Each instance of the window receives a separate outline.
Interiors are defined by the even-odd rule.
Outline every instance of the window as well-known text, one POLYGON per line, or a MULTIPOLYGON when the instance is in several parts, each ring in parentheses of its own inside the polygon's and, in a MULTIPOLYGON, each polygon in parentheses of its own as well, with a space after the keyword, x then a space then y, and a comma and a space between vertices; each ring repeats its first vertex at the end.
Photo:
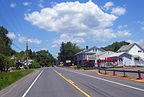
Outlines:
POLYGON ((138 53, 141 53, 142 51, 143 50, 138 50, 138 53))

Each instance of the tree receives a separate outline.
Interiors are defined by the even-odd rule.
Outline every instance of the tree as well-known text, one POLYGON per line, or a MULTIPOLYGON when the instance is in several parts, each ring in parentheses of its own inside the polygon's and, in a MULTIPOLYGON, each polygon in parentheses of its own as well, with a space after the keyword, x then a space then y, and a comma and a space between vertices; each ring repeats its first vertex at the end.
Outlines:
POLYGON ((76 61, 76 57, 75 54, 81 51, 81 49, 75 44, 70 42, 64 43, 62 42, 60 49, 60 53, 58 53, 58 58, 59 62, 63 62, 65 66, 66 65, 70 65, 73 63, 77 62, 76 61), (71 64, 70 64, 66 64, 66 60, 71 60, 71 63, 71 64))
POLYGON ((109 45, 105 47, 100 47, 103 49, 107 51, 114 51, 115 52, 119 49, 120 49, 121 46, 130 44, 130 43, 123 41, 121 42, 115 42, 111 45, 109 45))
POLYGON ((13 60, 12 60, 6 56, 2 54, 0 54, 0 71, 3 71, 8 70, 9 67, 13 65, 13 60))
POLYGON ((11 49, 12 41, 11 39, 7 37, 8 31, 9 30, 5 29, 2 25, 0 28, 0 54, 4 54, 6 56, 10 56, 15 53, 15 51, 11 49))
POLYGON ((36 55, 34 59, 34 60, 40 64, 42 66, 50 66, 54 64, 56 64, 56 59, 48 52, 50 51, 42 50, 37 52, 36 51, 36 55))

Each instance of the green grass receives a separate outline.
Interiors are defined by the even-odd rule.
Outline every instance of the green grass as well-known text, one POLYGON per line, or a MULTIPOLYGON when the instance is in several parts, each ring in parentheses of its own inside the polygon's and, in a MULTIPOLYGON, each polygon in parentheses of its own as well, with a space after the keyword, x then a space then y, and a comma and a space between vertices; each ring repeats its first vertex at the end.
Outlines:
POLYGON ((20 71, 22 70, 15 70, 17 71, 10 72, 6 72, 0 73, 0 90, 1 90, 6 87, 18 80, 23 77, 27 75, 33 71, 34 70, 26 70, 20 71))

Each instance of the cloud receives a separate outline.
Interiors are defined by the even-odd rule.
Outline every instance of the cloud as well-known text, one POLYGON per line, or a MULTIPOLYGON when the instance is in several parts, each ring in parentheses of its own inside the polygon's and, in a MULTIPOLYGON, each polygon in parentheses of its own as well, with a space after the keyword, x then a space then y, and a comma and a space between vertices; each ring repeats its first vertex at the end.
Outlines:
POLYGON ((16 3, 11 3, 10 6, 11 8, 15 8, 16 7, 16 3))
MULTIPOLYGON (((38 26, 39 28, 44 29, 48 31, 56 32, 60 34, 60 35, 67 34, 65 35, 70 35, 73 42, 74 41, 78 42, 80 41, 84 42, 84 39, 81 37, 88 36, 95 36, 95 39, 101 38, 102 37, 106 39, 107 38, 112 38, 115 36, 113 32, 106 28, 113 26, 114 21, 118 18, 117 16, 103 12, 96 4, 91 1, 84 3, 80 3, 77 1, 75 2, 67 2, 59 3, 54 6, 51 8, 43 8, 40 12, 36 11, 33 12, 25 15, 25 20, 26 20, 32 23, 32 25, 38 26), (108 36, 103 36, 106 35, 112 35, 112 37, 108 36)), ((60 39, 61 41, 61 38, 60 39)))
POLYGON ((31 5, 33 3, 31 2, 23 2, 23 5, 26 6, 31 5))
POLYGON ((17 38, 20 43, 22 43, 28 41, 32 43, 39 44, 43 41, 36 39, 27 38, 24 36, 20 36, 22 35, 18 34, 17 38))
POLYGON ((139 21, 136 23, 142 24, 143 26, 144 22, 144 21, 139 21))
POLYGON ((27 39, 28 41, 32 43, 39 44, 41 43, 41 40, 35 39, 27 39))
MULTIPOLYGON (((41 11, 35 11, 31 13, 25 14, 25 20, 30 22, 33 25, 45 30, 50 31, 54 33, 57 33, 61 36, 57 39, 55 39, 53 43, 56 44, 61 44, 61 42, 67 42, 69 41, 80 44, 85 42, 86 40, 95 41, 106 41, 113 38, 117 38, 119 36, 123 37, 125 36, 129 36, 132 34, 128 32, 130 31, 125 30, 123 31, 113 31, 113 29, 111 28, 114 24, 115 20, 119 19, 118 18, 118 15, 122 15, 126 12, 125 8, 119 7, 113 8, 111 13, 107 13, 101 10, 101 8, 99 8, 99 6, 91 1, 85 3, 81 3, 77 1, 75 2, 68 2, 58 3, 51 7, 41 9, 41 11)), ((122 26, 118 28, 126 28, 126 25, 120 25, 122 26)), ((109 7, 113 6, 113 4, 109 4, 109 7)))
POLYGON ((110 7, 114 6, 113 2, 110 1, 106 3, 105 4, 103 7, 105 10, 109 10, 110 8, 110 7))
POLYGON ((118 29, 127 28, 128 25, 120 25, 119 24, 118 29))
POLYGON ((26 40, 26 37, 22 36, 19 34, 18 33, 18 37, 17 37, 19 42, 21 43, 26 42, 27 38, 26 40))
POLYGON ((127 40, 127 42, 132 43, 136 43, 142 45, 140 44, 144 44, 144 40, 137 40, 139 41, 131 40, 127 40))
POLYGON ((118 30, 117 33, 117 37, 126 37, 131 36, 131 35, 130 31, 126 30, 120 31, 122 30, 118 30))
POLYGON ((142 27, 141 30, 144 31, 144 27, 142 27))
POLYGON ((55 44, 50 47, 54 48, 57 47, 57 44, 55 44))
POLYGON ((117 8, 113 8, 111 12, 112 14, 119 15, 124 15, 126 13, 126 9, 122 7, 115 7, 117 8))
POLYGON ((64 43, 71 41, 73 43, 75 43, 80 44, 85 42, 83 38, 75 38, 71 35, 67 34, 62 34, 60 37, 60 39, 57 39, 52 43, 57 44, 61 44, 62 42, 66 42, 64 43))
POLYGON ((11 39, 17 38, 16 37, 16 35, 12 32, 10 32, 6 35, 11 39))
POLYGON ((40 50, 47 50, 47 48, 43 48, 40 50))
POLYGON ((44 8, 43 2, 45 1, 41 0, 40 0, 38 5, 40 8, 44 8))

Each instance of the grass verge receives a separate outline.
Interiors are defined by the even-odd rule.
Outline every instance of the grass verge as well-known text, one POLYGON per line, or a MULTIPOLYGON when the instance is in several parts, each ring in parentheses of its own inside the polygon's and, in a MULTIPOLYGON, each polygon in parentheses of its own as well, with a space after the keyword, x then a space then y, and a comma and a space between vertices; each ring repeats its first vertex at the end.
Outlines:
POLYGON ((26 70, 20 71, 22 70, 15 70, 17 71, 10 72, 6 72, 0 73, 0 90, 1 90, 6 87, 18 80, 32 72, 34 70, 26 70))

